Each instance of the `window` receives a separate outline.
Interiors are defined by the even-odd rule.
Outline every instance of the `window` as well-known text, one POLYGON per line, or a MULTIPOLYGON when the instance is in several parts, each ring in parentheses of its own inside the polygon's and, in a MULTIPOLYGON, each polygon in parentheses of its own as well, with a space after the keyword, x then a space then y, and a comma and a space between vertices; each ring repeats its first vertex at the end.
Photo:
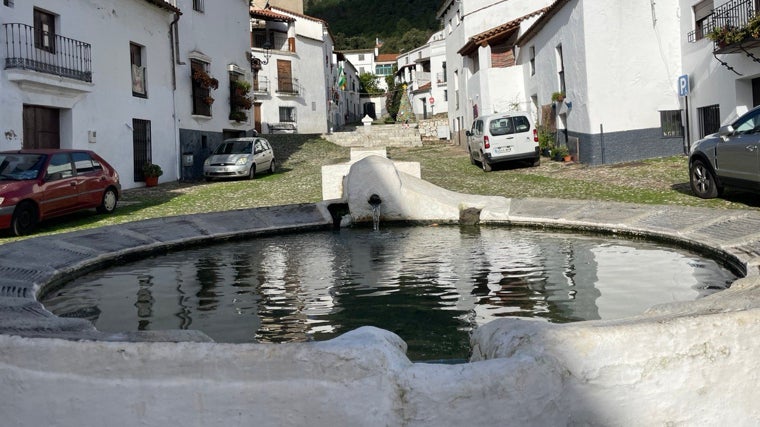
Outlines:
POLYGON ((192 114, 206 116, 211 116, 211 105, 214 100, 211 96, 209 83, 204 83, 204 76, 209 82, 211 78, 208 74, 209 64, 195 59, 191 59, 191 71, 192 93, 192 114))
POLYGON ((56 180, 73 177, 73 172, 70 155, 67 153, 60 153, 52 155, 47 171, 47 179, 52 180, 56 180))
POLYGON ((199 12, 204 12, 204 0, 193 0, 193 10, 199 12))
POLYGON ((700 138, 718 131, 720 126, 720 114, 719 105, 712 105, 710 106, 702 107, 697 110, 699 122, 700 138))
POLYGON ((558 76, 559 92, 566 93, 565 77, 564 72, 564 63, 562 46, 560 44, 556 49, 557 70, 558 76))
POLYGON ((13 0, 3 0, 3 2, 4 6, 13 7, 14 3, 13 4, 13 0))
POLYGON ((662 136, 666 138, 680 138, 684 135, 681 114, 681 110, 670 110, 666 111, 660 111, 662 136))
POLYGON ((735 122, 733 125, 736 132, 740 134, 747 134, 754 133, 760 131, 760 109, 752 114, 744 117, 739 121, 735 122))
POLYGON ((711 30, 711 17, 714 6, 714 0, 703 0, 693 7, 693 10, 695 22, 695 37, 697 41, 705 37, 707 33, 711 30))
POLYGON ((365 55, 363 54, 359 54, 358 57, 358 61, 364 61, 365 59, 365 55))
POLYGON ((529 52, 530 60, 529 58, 530 70, 530 76, 535 75, 535 48, 536 47, 532 46, 529 48, 529 52))
POLYGON ((132 87, 132 92, 133 96, 141 97, 145 98, 147 95, 145 83, 145 68, 143 65, 143 47, 133 43, 130 43, 130 52, 132 87))
POLYGON ((296 112, 294 107, 279 107, 279 118, 280 122, 296 122, 296 112))
POLYGON ((55 53, 55 15, 42 11, 38 9, 34 9, 34 39, 36 48, 55 53))
POLYGON ((84 174, 96 171, 102 170, 102 166, 87 153, 83 152, 76 152, 71 154, 72 155, 77 175, 84 174))
POLYGON ((143 167, 147 162, 152 162, 151 153, 151 124, 150 120, 133 119, 133 165, 134 181, 144 181, 143 167))
POLYGON ((377 64, 375 70, 375 74, 379 76, 385 76, 393 74, 393 65, 391 64, 377 64))

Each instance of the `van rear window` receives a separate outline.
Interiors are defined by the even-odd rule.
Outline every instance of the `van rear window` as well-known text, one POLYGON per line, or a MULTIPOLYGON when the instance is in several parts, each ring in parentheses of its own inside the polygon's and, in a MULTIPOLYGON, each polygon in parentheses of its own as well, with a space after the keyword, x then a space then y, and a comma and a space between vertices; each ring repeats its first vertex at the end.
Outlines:
POLYGON ((530 131, 530 123, 527 117, 523 116, 516 116, 514 117, 510 117, 498 118, 491 121, 489 125, 490 134, 496 136, 530 131))

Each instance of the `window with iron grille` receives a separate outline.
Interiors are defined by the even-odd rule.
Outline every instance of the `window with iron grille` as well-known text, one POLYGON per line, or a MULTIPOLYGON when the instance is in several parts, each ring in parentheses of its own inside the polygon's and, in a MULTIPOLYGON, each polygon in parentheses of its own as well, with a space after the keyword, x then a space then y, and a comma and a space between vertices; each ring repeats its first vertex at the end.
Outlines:
POLYGON ((132 127, 133 131, 133 173, 135 182, 144 181, 143 167, 147 162, 152 162, 151 151, 151 124, 150 120, 133 119, 132 127))
POLYGON ((296 122, 296 111, 294 107, 279 107, 279 122, 296 122))
POLYGON ((204 0, 193 0, 193 10, 200 12, 204 12, 204 0))
POLYGON ((681 110, 669 110, 660 112, 662 136, 666 138, 679 138, 684 136, 683 128, 681 110))
POLYGON ((145 69, 142 58, 143 54, 143 47, 134 43, 130 43, 130 58, 131 66, 132 92, 133 96, 146 98, 147 94, 145 82, 145 69))
POLYGON ((702 107, 697 109, 699 122, 700 138, 718 131, 720 126, 720 114, 719 105, 712 105, 710 106, 702 107))
POLYGON ((39 49, 55 53, 55 15, 43 11, 38 9, 34 9, 34 35, 35 47, 39 49))

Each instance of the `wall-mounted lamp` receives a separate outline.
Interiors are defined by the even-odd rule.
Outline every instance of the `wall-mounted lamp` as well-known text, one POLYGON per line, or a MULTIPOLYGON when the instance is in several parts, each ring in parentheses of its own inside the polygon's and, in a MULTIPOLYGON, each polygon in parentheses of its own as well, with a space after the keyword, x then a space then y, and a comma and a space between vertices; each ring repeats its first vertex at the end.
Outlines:
POLYGON ((268 64, 268 61, 271 56, 271 52, 272 46, 269 41, 265 41, 262 47, 264 50, 264 60, 255 57, 252 53, 248 52, 248 58, 250 62, 251 66, 251 70, 260 70, 262 66, 268 64))

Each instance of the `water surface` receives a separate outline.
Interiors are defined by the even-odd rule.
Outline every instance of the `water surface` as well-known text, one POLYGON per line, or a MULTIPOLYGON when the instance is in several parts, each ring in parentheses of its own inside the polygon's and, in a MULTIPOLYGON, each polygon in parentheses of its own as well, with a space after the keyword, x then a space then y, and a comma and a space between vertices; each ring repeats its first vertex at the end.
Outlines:
POLYGON ((100 331, 199 329, 218 342, 293 342, 329 339, 361 326, 372 325, 398 333, 407 343, 411 360, 466 359, 469 354, 469 331, 496 318, 508 316, 534 317, 557 323, 598 319, 611 319, 639 314, 657 303, 693 300, 725 288, 737 277, 713 261, 684 250, 648 242, 603 237, 502 228, 419 227, 385 228, 378 231, 360 228, 267 237, 176 252, 89 274, 42 298, 43 304, 56 315, 89 318, 100 331))

